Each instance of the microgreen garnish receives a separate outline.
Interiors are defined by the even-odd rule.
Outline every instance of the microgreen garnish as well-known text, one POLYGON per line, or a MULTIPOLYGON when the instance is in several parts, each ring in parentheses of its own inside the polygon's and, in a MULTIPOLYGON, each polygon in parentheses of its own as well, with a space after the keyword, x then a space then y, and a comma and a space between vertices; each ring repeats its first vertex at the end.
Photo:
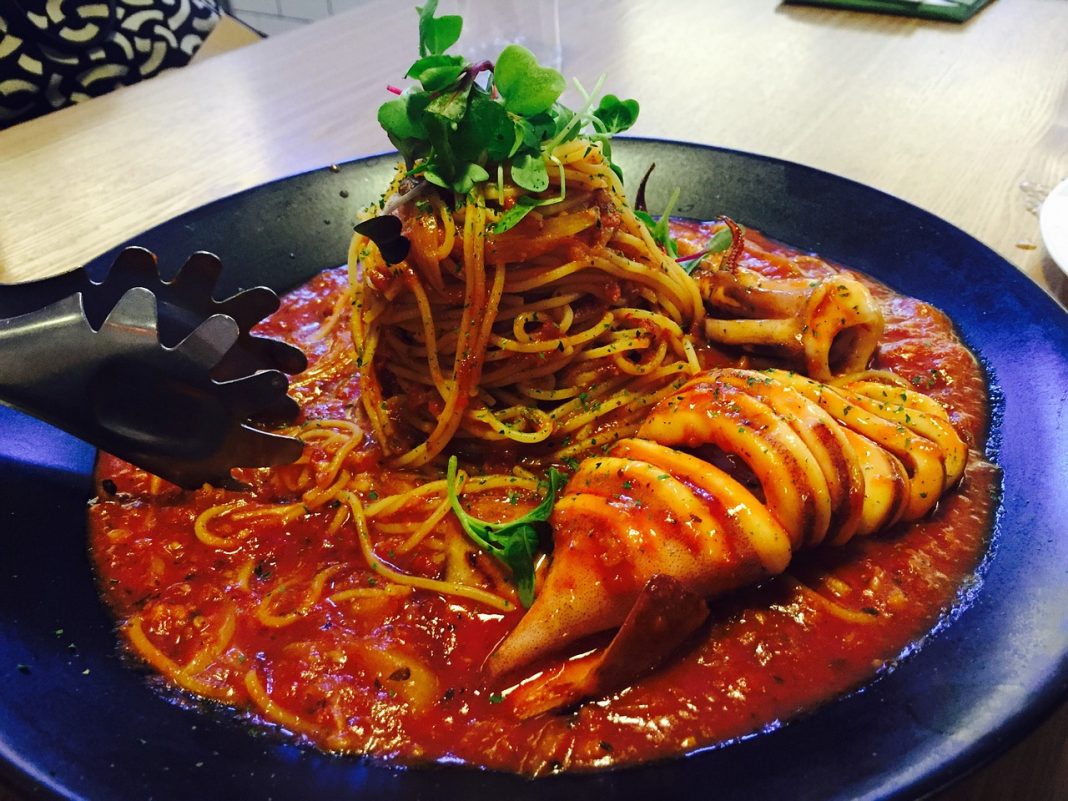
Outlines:
POLYGON ((566 81, 556 69, 539 65, 533 53, 520 45, 510 44, 498 56, 494 72, 495 84, 503 100, 506 111, 525 117, 532 117, 549 110, 556 102, 566 87, 566 81))
POLYGON ((390 215, 383 215, 366 220, 353 227, 356 232, 366 237, 375 243, 386 262, 394 265, 407 257, 410 247, 410 241, 401 234, 402 224, 398 218, 390 215))
POLYGON ((419 18, 419 50, 420 56, 425 56, 442 54, 459 39, 462 29, 462 18, 457 15, 448 15, 438 18, 433 17, 439 0, 428 0, 425 6, 416 8, 419 18))
POLYGON ((670 257, 678 258, 677 242, 670 234, 670 215, 681 194, 681 189, 676 186, 663 213, 657 221, 646 211, 635 211, 635 216, 644 223, 651 233, 653 238, 670 257))
POLYGON ((597 105, 588 94, 583 110, 575 112, 557 102, 567 84, 560 72, 540 64, 531 52, 516 44, 506 46, 495 62, 469 63, 464 57, 445 53, 459 39, 463 20, 458 16, 435 17, 438 0, 430 0, 417 10, 419 17, 419 56, 405 75, 417 82, 378 108, 378 120, 405 160, 410 174, 463 196, 492 176, 507 174, 523 192, 493 230, 503 234, 537 206, 561 201, 565 192, 550 198, 534 197, 550 187, 548 164, 554 147, 580 135, 601 143, 611 168, 609 138, 633 126, 639 110, 637 102, 606 94, 597 105))
POLYGON ((734 236, 730 228, 723 228, 718 231, 706 242, 704 247, 695 255, 678 259, 680 265, 687 274, 691 274, 706 256, 725 251, 733 244, 734 236))
POLYGON ((496 524, 482 521, 468 514, 462 507, 456 489, 457 458, 453 456, 449 459, 447 475, 447 490, 451 507, 468 536, 478 545, 511 569, 521 605, 530 607, 534 597, 534 554, 538 546, 539 538, 537 524, 546 522, 552 510, 559 487, 563 481, 563 476, 554 468, 550 468, 547 493, 538 506, 526 514, 509 522, 496 524))

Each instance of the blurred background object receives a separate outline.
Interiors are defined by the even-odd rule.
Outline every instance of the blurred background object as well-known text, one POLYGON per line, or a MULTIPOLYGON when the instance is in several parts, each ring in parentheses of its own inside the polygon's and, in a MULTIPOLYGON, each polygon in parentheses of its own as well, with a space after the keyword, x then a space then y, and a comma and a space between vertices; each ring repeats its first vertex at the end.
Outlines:
POLYGON ((65 4, 48 0, 3 0, 0 4, 0 129, 149 78, 163 71, 187 64, 219 22, 220 10, 212 0, 105 0, 71 0, 65 4))

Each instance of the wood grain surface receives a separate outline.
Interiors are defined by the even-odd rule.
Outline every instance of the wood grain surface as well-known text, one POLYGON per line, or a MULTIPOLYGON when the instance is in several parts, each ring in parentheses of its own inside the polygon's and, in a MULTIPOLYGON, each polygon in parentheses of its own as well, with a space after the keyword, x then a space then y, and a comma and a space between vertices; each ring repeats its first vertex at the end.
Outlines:
MULTIPOLYGON (((1065 305, 1068 282, 1041 245, 1036 209, 1047 191, 1068 176, 1068 2, 1064 0, 999 0, 964 25, 776 4, 775 0, 635 0, 613 3, 571 0, 560 4, 563 71, 590 86, 606 71, 611 92, 641 99, 642 114, 633 134, 720 145, 800 162, 877 187, 935 213, 993 248, 1065 305)), ((280 177, 391 148, 373 118, 387 83, 397 83, 416 52, 414 12, 395 0, 369 0, 353 11, 210 59, 0 133, 0 282, 20 282, 68 270, 139 232, 199 205, 280 177)), ((996 762, 936 797, 943 801, 1047 801, 1068 798, 1068 707, 996 762)))

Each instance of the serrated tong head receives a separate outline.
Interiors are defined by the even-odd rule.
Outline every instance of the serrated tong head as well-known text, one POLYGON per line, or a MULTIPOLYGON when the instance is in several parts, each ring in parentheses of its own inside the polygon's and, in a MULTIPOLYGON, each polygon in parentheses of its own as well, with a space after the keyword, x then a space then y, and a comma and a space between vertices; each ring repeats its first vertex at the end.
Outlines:
POLYGON ((120 254, 105 279, 97 284, 84 275, 75 279, 78 292, 38 310, 0 321, 0 400, 183 487, 196 488, 205 483, 238 488, 230 472, 234 467, 264 467, 293 462, 304 449, 299 439, 263 431, 247 423, 253 419, 276 423, 295 419, 300 409, 288 396, 286 374, 302 371, 307 363, 300 350, 279 341, 251 334, 252 328, 279 306, 275 292, 263 287, 245 290, 219 302, 211 297, 222 266, 213 254, 194 253, 170 283, 160 279, 153 253, 130 247, 120 254))

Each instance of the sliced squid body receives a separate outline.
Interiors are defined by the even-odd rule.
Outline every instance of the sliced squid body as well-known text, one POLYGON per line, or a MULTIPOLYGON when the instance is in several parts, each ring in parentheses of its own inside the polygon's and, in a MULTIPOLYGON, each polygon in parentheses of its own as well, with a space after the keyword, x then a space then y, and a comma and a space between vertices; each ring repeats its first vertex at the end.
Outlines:
POLYGON ((586 458, 570 480, 552 515, 555 545, 553 562, 532 608, 489 658, 489 670, 498 675, 511 672, 586 636, 619 627, 652 576, 667 575, 698 596, 712 597, 782 572, 798 549, 827 543, 838 545, 926 514, 963 473, 968 451, 940 404, 909 389, 865 380, 832 387, 789 372, 722 369, 700 375, 654 408, 635 438, 618 441, 605 456, 586 458), (743 463, 751 475, 736 477, 701 457, 718 452, 743 463))

